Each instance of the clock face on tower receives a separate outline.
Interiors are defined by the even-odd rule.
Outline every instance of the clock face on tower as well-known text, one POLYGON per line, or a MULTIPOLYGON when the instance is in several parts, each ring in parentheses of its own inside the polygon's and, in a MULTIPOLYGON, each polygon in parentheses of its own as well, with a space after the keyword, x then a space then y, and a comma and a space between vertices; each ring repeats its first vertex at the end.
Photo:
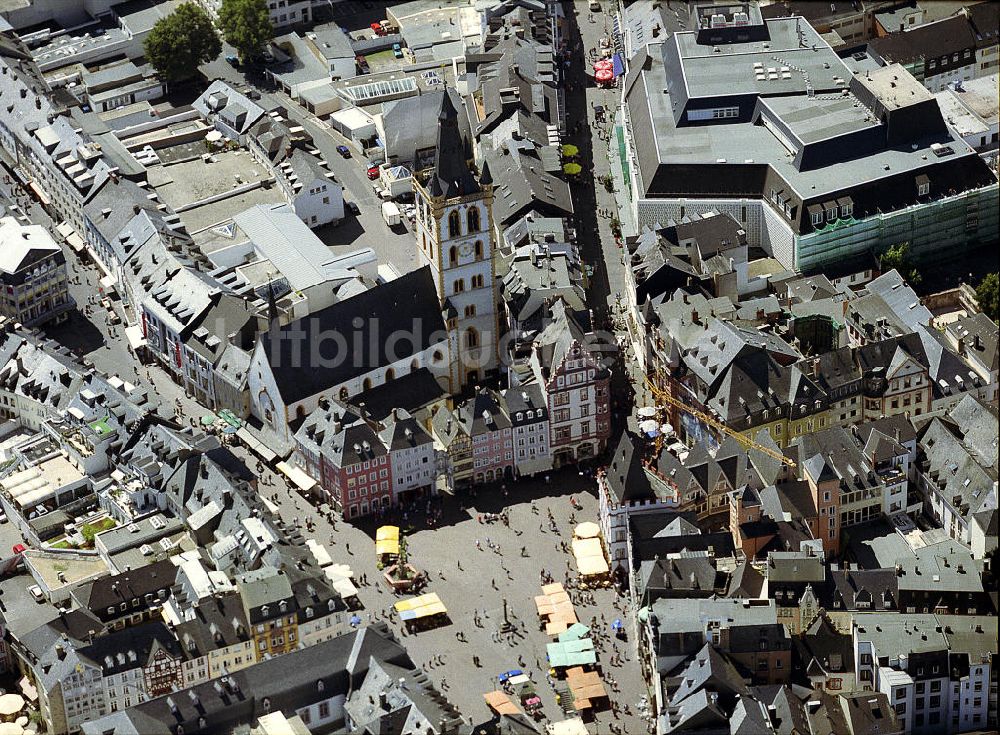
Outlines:
POLYGON ((467 242, 462 244, 459 248, 460 255, 463 257, 466 257, 470 255, 472 251, 472 245, 467 242))

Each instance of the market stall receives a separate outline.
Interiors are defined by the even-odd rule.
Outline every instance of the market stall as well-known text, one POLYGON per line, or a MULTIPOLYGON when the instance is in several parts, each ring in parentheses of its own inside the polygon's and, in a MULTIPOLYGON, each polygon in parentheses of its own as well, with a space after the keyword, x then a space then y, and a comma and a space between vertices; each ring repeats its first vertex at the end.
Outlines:
POLYGON ((576 623, 558 636, 558 642, 565 642, 574 640, 578 640, 589 637, 590 629, 585 625, 581 623, 576 623))
POLYGON ((483 694, 485 700, 488 706, 493 713, 499 716, 508 715, 517 715, 521 713, 518 707, 514 704, 506 693, 498 690, 494 690, 483 694))
POLYGON ((396 526, 383 526, 377 529, 376 536, 376 555, 380 561, 386 561, 389 557, 394 558, 399 555, 399 528, 396 526))
POLYGON ((547 657, 551 669, 556 669, 595 665, 597 660, 592 638, 583 638, 581 639, 555 642, 547 645, 547 657))
POLYGON ((541 623, 548 635, 559 635, 575 624, 579 622, 568 594, 561 583, 552 583, 542 587, 543 594, 535 597, 535 603, 541 623))
POLYGON ((572 548, 578 571, 582 581, 587 584, 607 586, 610 582, 610 567, 605 556, 602 541, 598 536, 589 538, 575 538, 572 542, 572 548))
POLYGON ((436 593, 427 593, 417 597, 395 603, 394 608, 399 615, 400 619, 410 631, 427 629, 441 624, 447 621, 447 610, 436 593))
POLYGON ((597 671, 586 671, 581 667, 575 667, 566 670, 566 679, 572 696, 575 709, 581 711, 603 704, 608 698, 607 692, 597 671))

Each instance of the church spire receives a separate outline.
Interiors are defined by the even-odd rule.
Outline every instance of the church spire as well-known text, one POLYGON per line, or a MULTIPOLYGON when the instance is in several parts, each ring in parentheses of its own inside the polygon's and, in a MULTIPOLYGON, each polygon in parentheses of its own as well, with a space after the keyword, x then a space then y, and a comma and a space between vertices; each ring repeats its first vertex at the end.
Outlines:
POLYGON ((435 169, 432 176, 436 181, 430 182, 429 189, 433 196, 457 197, 479 192, 479 185, 469 167, 465 141, 459 126, 458 114, 449 92, 444 91, 441 108, 438 118, 438 133, 435 154, 435 169))

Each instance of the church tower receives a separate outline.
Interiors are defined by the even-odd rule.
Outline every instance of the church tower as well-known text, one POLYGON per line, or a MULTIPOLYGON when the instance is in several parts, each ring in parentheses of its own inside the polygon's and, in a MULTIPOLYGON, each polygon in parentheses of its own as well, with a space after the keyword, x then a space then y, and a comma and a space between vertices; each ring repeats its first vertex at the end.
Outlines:
POLYGON ((487 163, 476 176, 467 145, 460 132, 457 112, 449 93, 445 91, 438 120, 438 130, 434 167, 418 173, 415 178, 416 234, 420 263, 431 267, 448 328, 451 348, 451 391, 456 394, 484 379, 485 375, 498 367, 498 328, 492 209, 493 193, 492 180, 487 163))

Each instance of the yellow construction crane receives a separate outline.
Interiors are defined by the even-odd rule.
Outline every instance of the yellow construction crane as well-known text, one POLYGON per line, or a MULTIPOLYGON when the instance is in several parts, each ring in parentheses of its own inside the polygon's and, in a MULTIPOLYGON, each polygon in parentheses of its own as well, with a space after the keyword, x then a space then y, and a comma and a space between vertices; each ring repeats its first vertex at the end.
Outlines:
MULTIPOLYGON (((657 401, 663 401, 693 416, 720 434, 732 437, 746 449, 754 449, 776 460, 793 469, 797 467, 796 463, 781 452, 760 444, 743 434, 732 429, 706 412, 696 409, 674 397, 654 384, 647 375, 644 376, 646 384, 657 401)), ((660 447, 659 438, 657 444, 657 452, 660 447)))

